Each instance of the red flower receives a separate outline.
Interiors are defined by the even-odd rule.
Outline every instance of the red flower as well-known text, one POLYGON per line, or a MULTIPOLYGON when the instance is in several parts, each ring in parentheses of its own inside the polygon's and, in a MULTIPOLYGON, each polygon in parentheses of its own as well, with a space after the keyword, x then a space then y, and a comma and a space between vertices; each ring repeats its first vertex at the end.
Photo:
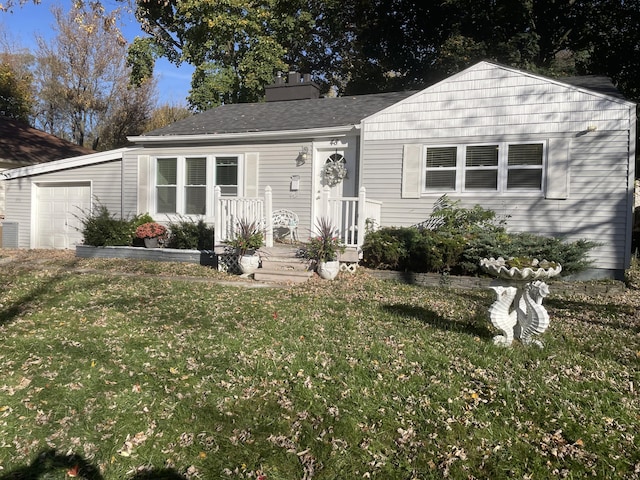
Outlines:
POLYGON ((155 222, 149 222, 138 226, 135 233, 137 238, 142 238, 140 239, 149 238, 162 237, 166 235, 167 231, 166 227, 162 225, 155 222))

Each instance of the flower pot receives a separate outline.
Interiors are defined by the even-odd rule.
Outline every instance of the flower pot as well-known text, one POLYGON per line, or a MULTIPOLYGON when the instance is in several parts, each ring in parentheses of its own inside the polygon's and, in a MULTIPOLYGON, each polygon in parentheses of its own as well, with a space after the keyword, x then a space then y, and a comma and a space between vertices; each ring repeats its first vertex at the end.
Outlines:
POLYGON ((340 268, 340 262, 336 260, 337 261, 320 261, 317 268, 317 271, 320 277, 324 279, 331 280, 335 279, 339 272, 340 268))
POLYGON ((159 237, 154 237, 150 238, 144 238, 144 244, 146 248, 158 248, 160 247, 159 242, 159 237))
POLYGON ((242 274, 250 274, 255 272, 259 267, 260 259, 259 255, 241 255, 238 260, 239 267, 242 274))

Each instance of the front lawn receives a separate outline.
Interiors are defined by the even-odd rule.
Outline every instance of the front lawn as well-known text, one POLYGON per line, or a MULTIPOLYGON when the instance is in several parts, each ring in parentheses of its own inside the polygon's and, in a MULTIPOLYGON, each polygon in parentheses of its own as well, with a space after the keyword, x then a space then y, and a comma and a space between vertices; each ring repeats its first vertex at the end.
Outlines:
POLYGON ((374 279, 363 273, 286 288, 244 288, 236 276, 235 285, 170 277, 171 272, 214 280, 228 277, 201 266, 77 259, 71 254, 33 252, 21 254, 21 261, 0 264, 0 479, 63 479, 224 478, 281 479, 566 478, 640 478, 640 370, 640 294, 630 290, 621 295, 596 298, 553 295, 546 300, 552 324, 543 337, 545 349, 494 347, 487 309, 493 299, 491 291, 461 291, 400 285, 374 279))

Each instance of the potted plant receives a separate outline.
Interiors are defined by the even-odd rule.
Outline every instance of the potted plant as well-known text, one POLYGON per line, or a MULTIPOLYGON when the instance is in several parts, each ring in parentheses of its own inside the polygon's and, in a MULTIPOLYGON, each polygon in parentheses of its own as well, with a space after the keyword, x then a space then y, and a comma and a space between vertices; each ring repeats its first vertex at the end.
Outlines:
POLYGON ((234 238, 227 241, 227 244, 234 249, 238 255, 238 263, 242 274, 249 274, 254 272, 259 266, 260 258, 256 251, 263 245, 263 234, 258 226, 257 222, 244 219, 239 219, 234 238))
POLYGON ((333 227, 330 220, 321 217, 317 223, 318 235, 310 238, 304 249, 304 256, 309 259, 314 260, 316 264, 316 269, 321 278, 326 279, 334 279, 337 275, 339 271, 339 267, 338 254, 345 252, 345 245, 339 240, 337 229, 333 227))
POLYGON ((144 240, 145 248, 157 248, 163 244, 167 236, 167 228, 159 223, 153 222, 147 222, 137 227, 135 233, 136 237, 144 240))

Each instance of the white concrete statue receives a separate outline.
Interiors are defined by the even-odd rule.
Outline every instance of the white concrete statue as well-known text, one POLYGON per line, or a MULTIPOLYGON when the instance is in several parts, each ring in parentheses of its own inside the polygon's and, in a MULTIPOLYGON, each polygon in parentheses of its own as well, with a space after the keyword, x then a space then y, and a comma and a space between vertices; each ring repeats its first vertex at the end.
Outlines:
POLYGON ((543 260, 518 258, 505 260, 501 257, 481 260, 480 264, 483 270, 502 280, 507 285, 493 286, 489 287, 496 293, 497 298, 488 310, 492 324, 503 333, 493 338, 496 345, 511 346, 514 338, 526 345, 534 345, 543 348, 542 342, 534 337, 541 335, 549 327, 549 316, 546 310, 542 305, 542 300, 549 295, 549 286, 543 281, 559 274, 562 269, 561 265, 543 260))

